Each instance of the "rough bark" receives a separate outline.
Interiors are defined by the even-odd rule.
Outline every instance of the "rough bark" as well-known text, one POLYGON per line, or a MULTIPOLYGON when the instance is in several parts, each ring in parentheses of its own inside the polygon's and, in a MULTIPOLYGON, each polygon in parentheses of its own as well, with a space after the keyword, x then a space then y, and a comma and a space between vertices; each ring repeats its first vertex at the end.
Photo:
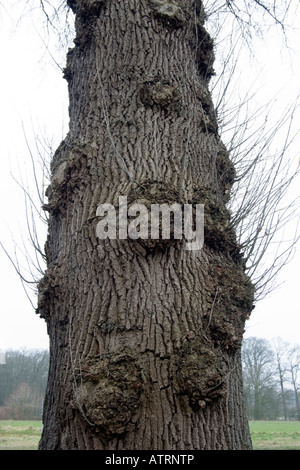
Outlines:
POLYGON ((69 85, 70 121, 69 133, 56 152, 52 162, 52 181, 48 189, 49 233, 46 245, 47 270, 40 284, 38 312, 47 322, 50 340, 50 372, 44 408, 44 429, 39 449, 142 449, 146 450, 199 449, 250 449, 251 445, 242 392, 240 351, 245 320, 252 310, 253 288, 244 273, 243 262, 226 206, 230 187, 234 180, 234 171, 227 152, 220 140, 208 83, 213 70, 213 43, 204 28, 204 17, 201 1, 115 0, 69 1, 76 15, 76 45, 68 54, 65 75, 69 85), (104 203, 118 204, 119 195, 126 195, 129 201, 142 200, 146 203, 174 202, 201 203, 205 205, 205 244, 201 251, 187 251, 182 240, 99 240, 96 235, 98 205, 104 203))

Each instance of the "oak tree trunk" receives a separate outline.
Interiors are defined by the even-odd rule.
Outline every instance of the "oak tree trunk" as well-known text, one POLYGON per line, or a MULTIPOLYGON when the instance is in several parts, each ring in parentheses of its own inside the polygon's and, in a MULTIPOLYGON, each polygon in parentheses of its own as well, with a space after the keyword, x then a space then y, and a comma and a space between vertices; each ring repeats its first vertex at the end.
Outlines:
POLYGON ((69 87, 69 132, 55 153, 51 166, 52 180, 47 192, 50 217, 46 247, 47 270, 39 286, 38 312, 47 322, 50 341, 50 369, 43 416, 44 427, 39 449, 181 450, 224 449, 250 449, 251 444, 242 391, 240 350, 245 321, 252 310, 253 288, 244 271, 243 261, 226 205, 235 174, 228 154, 221 141, 208 86, 213 70, 213 42, 204 28, 204 15, 201 0, 68 0, 76 16, 76 46, 68 52, 65 74, 69 87), (99 204, 109 203, 117 207, 119 195, 128 197, 128 202, 141 201, 148 206, 153 203, 174 203, 205 204, 205 242, 202 250, 186 251, 184 240, 99 239, 95 233, 99 218, 96 213, 99 204))

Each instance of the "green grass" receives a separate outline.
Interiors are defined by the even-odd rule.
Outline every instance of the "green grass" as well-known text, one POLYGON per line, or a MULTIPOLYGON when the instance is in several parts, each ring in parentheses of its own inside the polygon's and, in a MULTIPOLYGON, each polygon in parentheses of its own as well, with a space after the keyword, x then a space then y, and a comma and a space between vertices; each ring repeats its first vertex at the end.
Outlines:
POLYGON ((253 446, 254 450, 300 450, 300 421, 250 421, 249 423, 253 446))
MULTIPOLYGON (((251 421, 249 422, 253 445, 254 450, 300 450, 300 421, 251 421)), ((39 441, 41 434, 41 421, 9 421, 0 421, 0 450, 37 450, 39 441)))
POLYGON ((9 420, 7 421, 0 421, 0 450, 37 450, 41 434, 41 421, 17 421, 9 420))

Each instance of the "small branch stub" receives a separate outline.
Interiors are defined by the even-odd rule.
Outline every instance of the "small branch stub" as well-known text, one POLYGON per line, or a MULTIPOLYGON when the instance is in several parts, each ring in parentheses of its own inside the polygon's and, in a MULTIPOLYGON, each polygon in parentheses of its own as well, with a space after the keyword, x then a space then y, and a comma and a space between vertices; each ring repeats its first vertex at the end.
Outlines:
POLYGON ((185 14, 182 9, 177 2, 170 0, 151 0, 151 5, 153 9, 156 16, 161 18, 161 19, 169 22, 176 26, 181 26, 186 20, 185 14))
POLYGON ((100 8, 105 1, 106 0, 67 0, 67 3, 69 7, 70 7, 74 14, 78 14, 80 11, 85 10, 89 10, 91 13, 98 14, 100 8))
POLYGON ((162 108, 166 108, 173 104, 178 103, 181 99, 181 94, 177 86, 171 83, 167 80, 154 79, 153 81, 149 82, 145 82, 140 91, 140 96, 141 100, 144 104, 149 106, 158 105, 162 108))

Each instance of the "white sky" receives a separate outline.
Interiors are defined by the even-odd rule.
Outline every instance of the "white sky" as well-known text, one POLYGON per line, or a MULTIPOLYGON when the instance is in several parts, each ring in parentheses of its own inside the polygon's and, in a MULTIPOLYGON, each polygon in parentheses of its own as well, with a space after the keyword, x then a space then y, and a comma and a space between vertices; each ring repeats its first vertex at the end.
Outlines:
MULTIPOLYGON (((14 257, 14 243, 22 244, 22 236, 28 238, 24 208, 24 195, 12 177, 28 179, 30 188, 34 186, 31 177, 31 163, 25 141, 22 124, 25 128, 27 137, 33 142, 33 135, 37 134, 42 138, 45 134, 50 140, 54 135, 54 149, 58 145, 63 135, 63 124, 66 120, 68 103, 66 82, 62 78, 62 74, 47 55, 29 18, 12 31, 13 21, 3 10, 0 14, 0 61, 1 65, 0 84, 0 119, 1 141, 0 178, 0 202, 1 206, 0 229, 0 240, 14 257)), ((12 265, 4 253, 0 249, 0 350, 20 348, 48 348, 48 342, 45 323, 35 314, 26 296, 21 283, 12 265)), ((300 343, 299 333, 300 329, 299 284, 300 244, 293 260, 283 269, 278 278, 278 282, 283 284, 266 299, 259 302, 247 324, 246 336, 256 336, 268 339, 279 337, 291 343, 300 343)), ((267 43, 260 42, 260 63, 263 70, 262 76, 269 86, 261 89, 262 95, 281 89, 281 94, 277 99, 285 102, 299 94, 300 82, 300 57, 299 40, 294 42, 291 54, 278 49, 271 35, 267 43)), ((299 178, 292 197, 299 196, 299 178)), ((299 138, 296 152, 295 158, 299 158, 299 138)), ((299 37, 298 31, 295 38, 299 37)))

